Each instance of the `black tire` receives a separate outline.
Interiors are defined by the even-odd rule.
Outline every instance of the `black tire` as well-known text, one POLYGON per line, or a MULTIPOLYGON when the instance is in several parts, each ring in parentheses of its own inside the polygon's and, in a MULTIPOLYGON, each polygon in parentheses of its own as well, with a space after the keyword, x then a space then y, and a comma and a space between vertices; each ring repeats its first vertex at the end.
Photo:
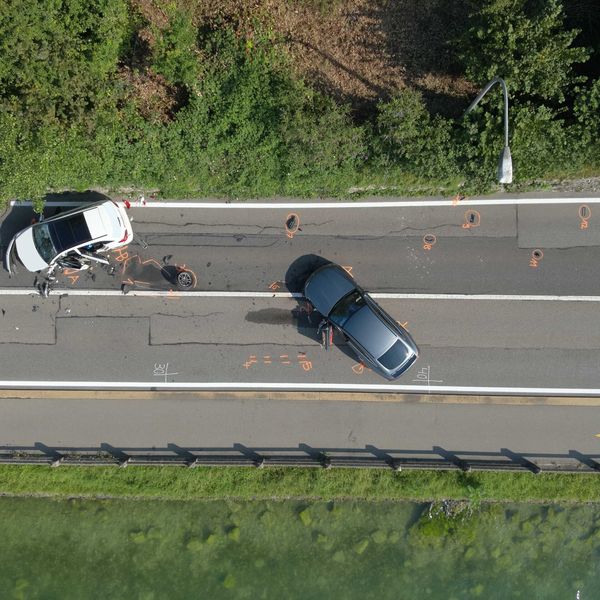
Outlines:
POLYGON ((194 284, 194 278, 191 272, 186 270, 181 270, 177 275, 177 286, 181 289, 187 289, 191 288, 194 284))

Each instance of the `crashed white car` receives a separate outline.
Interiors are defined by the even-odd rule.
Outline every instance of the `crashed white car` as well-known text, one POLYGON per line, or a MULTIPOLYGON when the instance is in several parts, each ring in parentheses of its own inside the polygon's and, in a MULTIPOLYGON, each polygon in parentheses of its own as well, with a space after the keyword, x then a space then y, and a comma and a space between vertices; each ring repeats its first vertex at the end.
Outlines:
POLYGON ((21 231, 11 240, 5 255, 5 266, 9 273, 13 270, 15 257, 28 271, 37 272, 47 269, 51 270, 56 266, 62 264, 79 268, 86 262, 94 261, 104 263, 109 262, 99 254, 127 245, 131 242, 133 234, 132 228, 124 207, 111 200, 107 200, 76 208, 34 224, 21 231))

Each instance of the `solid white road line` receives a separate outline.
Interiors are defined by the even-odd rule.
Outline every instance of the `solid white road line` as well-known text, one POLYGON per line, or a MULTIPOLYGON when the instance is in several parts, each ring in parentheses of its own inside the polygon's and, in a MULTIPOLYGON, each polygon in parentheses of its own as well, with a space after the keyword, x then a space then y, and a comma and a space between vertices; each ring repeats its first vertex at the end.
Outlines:
POLYGON ((292 391, 346 391, 419 393, 424 394, 467 394, 490 395, 531 395, 554 396, 600 396, 600 388, 559 388, 460 386, 373 384, 315 383, 231 382, 184 382, 78 381, 54 381, 0 380, 0 388, 48 389, 96 389, 100 390, 111 389, 174 390, 269 390, 292 391))
MULTIPOLYGON (((251 291, 171 291, 132 290, 124 294, 119 290, 95 289, 79 289, 61 288, 50 291, 49 296, 104 296, 115 297, 119 296, 130 297, 186 297, 209 298, 303 298, 303 293, 251 291)), ((584 295, 519 295, 497 294, 458 294, 426 293, 379 293, 373 292, 369 295, 376 299, 419 300, 456 300, 495 301, 540 301, 563 302, 600 302, 600 296, 584 295)), ((32 288, 0 288, 0 296, 39 296, 39 293, 32 288)))
MULTIPOLYGON (((591 204, 600 203, 600 197, 563 198, 554 197, 552 198, 466 198, 457 202, 451 199, 442 199, 434 200, 430 199, 414 200, 380 201, 326 202, 238 202, 215 202, 169 201, 131 201, 130 205, 135 208, 210 209, 302 209, 317 208, 321 209, 372 208, 398 208, 454 206, 509 205, 580 204, 591 204)), ((49 207, 68 206, 80 206, 79 202, 49 201, 44 204, 49 207)), ((12 200, 9 205, 32 206, 31 201, 20 202, 12 200)))

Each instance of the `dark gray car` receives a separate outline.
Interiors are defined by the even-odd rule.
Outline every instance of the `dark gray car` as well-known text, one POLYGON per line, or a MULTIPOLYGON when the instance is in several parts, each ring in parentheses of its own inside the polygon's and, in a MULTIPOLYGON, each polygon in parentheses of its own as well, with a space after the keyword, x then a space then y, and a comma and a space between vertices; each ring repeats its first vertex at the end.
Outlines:
POLYGON ((355 283, 353 278, 339 265, 329 264, 318 269, 306 280, 304 294, 317 310, 345 336, 349 345, 366 364, 374 368, 389 379, 395 379, 405 372, 418 358, 418 348, 408 333, 393 319, 363 290, 355 283))

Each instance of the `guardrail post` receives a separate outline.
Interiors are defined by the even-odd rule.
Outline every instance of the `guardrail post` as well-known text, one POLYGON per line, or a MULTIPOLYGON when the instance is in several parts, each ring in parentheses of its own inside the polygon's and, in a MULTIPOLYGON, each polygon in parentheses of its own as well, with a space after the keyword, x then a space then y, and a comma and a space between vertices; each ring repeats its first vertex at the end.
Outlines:
POLYGON ((250 448, 249 448, 244 445, 239 443, 234 443, 233 448, 242 454, 251 461, 255 467, 260 469, 264 468, 266 459, 258 453, 250 448))
POLYGON ((179 456, 184 460, 184 464, 190 468, 194 468, 200 464, 198 457, 191 452, 186 449, 181 447, 176 444, 172 443, 168 443, 167 446, 168 449, 179 456))
POLYGON ((54 468, 60 466, 63 462, 65 457, 61 453, 54 449, 40 442, 35 442, 34 447, 50 458, 50 466, 54 468))
POLYGON ((402 467, 400 461, 394 459, 391 455, 384 451, 372 445, 365 445, 365 449, 369 451, 395 471, 398 472, 402 471, 402 467))
POLYGON ((121 468, 126 468, 131 461, 131 457, 130 457, 121 450, 107 443, 101 443, 100 448, 115 458, 120 469, 121 468))
POLYGON ((536 464, 526 458, 522 455, 514 452, 506 448, 500 448, 500 454, 507 456, 510 460, 529 471, 536 475, 540 473, 542 469, 536 464))
POLYGON ((591 469, 595 471, 600 471, 600 463, 596 461, 592 458, 585 455, 575 450, 569 450, 569 456, 574 458, 581 463, 585 465, 591 469))
POLYGON ((457 456, 457 455, 438 446, 434 446, 432 449, 433 451, 443 457, 444 459, 453 464, 462 471, 467 472, 471 471, 471 465, 467 462, 457 456))

